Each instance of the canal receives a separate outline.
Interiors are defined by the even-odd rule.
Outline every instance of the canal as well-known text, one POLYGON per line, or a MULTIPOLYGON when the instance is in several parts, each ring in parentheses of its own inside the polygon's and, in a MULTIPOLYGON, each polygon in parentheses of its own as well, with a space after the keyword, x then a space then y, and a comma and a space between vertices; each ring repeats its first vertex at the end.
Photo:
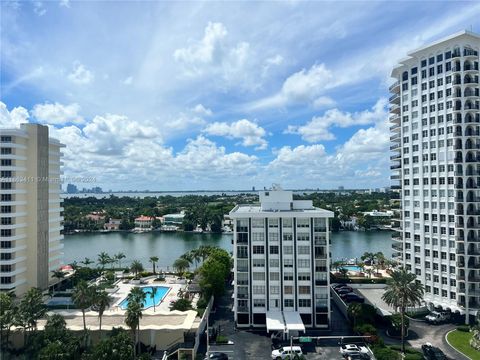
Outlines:
MULTIPOLYGON (((65 235, 64 244, 64 260, 66 264, 76 261, 80 262, 86 257, 96 261, 98 254, 103 251, 112 256, 120 252, 124 253, 126 258, 122 260, 122 266, 128 264, 134 260, 139 260, 147 268, 149 258, 156 255, 159 259, 158 266, 165 269, 173 263, 179 256, 192 249, 197 248, 202 245, 218 246, 232 252, 231 238, 233 234, 205 234, 177 232, 173 233, 166 232, 132 233, 114 232, 112 233, 82 233, 70 235, 65 235)), ((382 251, 386 257, 390 257, 392 253, 391 246, 391 232, 387 231, 356 232, 352 231, 331 233, 331 246, 332 260, 359 258, 365 251, 376 252, 382 251)))

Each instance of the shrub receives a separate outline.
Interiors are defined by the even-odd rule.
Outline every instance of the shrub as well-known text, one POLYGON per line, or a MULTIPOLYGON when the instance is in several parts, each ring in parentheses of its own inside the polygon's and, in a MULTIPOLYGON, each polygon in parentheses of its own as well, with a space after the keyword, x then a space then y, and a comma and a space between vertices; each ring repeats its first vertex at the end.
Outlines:
POLYGON ((197 308, 205 309, 206 308, 208 304, 208 300, 204 297, 203 296, 198 300, 197 304, 197 308))
POLYGON ((369 324, 360 324, 362 325, 358 325, 355 330, 359 333, 363 335, 377 335, 377 330, 373 325, 369 324))
POLYGON ((400 354, 398 353, 394 350, 387 347, 385 347, 377 346, 373 348, 373 352, 377 360, 395 360, 400 359, 400 354))
MULTIPOLYGON (((386 317, 390 321, 389 328, 389 333, 392 335, 400 335, 401 333, 401 315, 399 314, 393 314, 393 315, 386 317)), ((408 317, 404 317, 405 334, 406 334, 409 327, 409 321, 408 317)))
POLYGON ((424 358, 422 354, 420 353, 413 353, 411 354, 409 353, 404 356, 404 360, 423 360, 424 358))
POLYGON ((470 332, 470 327, 467 325, 461 325, 457 327, 457 330, 463 332, 470 332))
POLYGON ((216 339, 216 343, 219 344, 224 344, 228 343, 228 339, 227 337, 222 335, 218 335, 216 339))
POLYGON ((154 275, 153 272, 145 271, 141 272, 139 274, 140 277, 146 277, 154 275))

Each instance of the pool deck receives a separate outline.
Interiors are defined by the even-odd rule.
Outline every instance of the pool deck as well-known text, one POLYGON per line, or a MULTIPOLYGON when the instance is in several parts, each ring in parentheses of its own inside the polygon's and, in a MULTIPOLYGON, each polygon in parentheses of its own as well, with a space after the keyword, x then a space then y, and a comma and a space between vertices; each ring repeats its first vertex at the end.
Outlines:
MULTIPOLYGON (((135 287, 149 287, 156 286, 169 287, 170 289, 166 295, 160 303, 155 306, 155 311, 165 312, 169 311, 170 302, 179 299, 178 292, 184 288, 184 284, 167 284, 163 282, 154 282, 152 283, 138 285, 126 284, 122 283, 118 284, 119 290, 113 294, 112 293, 113 303, 111 309, 117 313, 127 311, 120 307, 120 303, 127 297, 131 289, 135 287)), ((143 309, 143 313, 147 314, 150 313, 154 313, 153 306, 143 309)))

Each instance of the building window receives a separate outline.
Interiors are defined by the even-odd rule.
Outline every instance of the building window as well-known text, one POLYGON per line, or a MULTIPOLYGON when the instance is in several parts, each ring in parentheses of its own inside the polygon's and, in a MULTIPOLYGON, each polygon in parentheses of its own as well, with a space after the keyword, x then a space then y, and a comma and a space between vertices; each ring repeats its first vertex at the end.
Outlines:
POLYGON ((309 299, 299 299, 298 303, 299 307, 311 307, 311 300, 309 299))
POLYGON ((262 246, 254 245, 253 248, 253 254, 264 254, 264 246, 262 246))

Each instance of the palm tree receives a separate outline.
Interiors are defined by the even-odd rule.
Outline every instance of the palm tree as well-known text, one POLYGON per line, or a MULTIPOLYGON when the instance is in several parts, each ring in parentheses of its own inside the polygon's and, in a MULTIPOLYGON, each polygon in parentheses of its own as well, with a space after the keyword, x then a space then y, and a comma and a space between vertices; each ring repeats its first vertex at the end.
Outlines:
POLYGON ((370 265, 373 265, 374 260, 375 256, 376 255, 370 252, 366 252, 361 256, 361 260, 364 262, 370 262, 370 265))
POLYGON ((184 258, 181 257, 174 261, 173 267, 176 269, 179 274, 183 273, 187 268, 188 270, 190 263, 184 258))
POLYGON ((153 286, 150 291, 147 292, 147 293, 151 300, 152 299, 154 311, 155 313, 155 306, 156 308, 155 299, 157 292, 158 288, 154 286, 153 286))
POLYGON ((104 270, 105 266, 106 265, 110 263, 111 259, 109 255, 105 252, 100 252, 102 253, 98 254, 98 258, 97 261, 101 266, 102 271, 104 270))
POLYGON ((347 279, 348 271, 346 268, 340 268, 339 271, 341 275, 342 275, 344 279, 347 279))
POLYGON ((139 354, 139 349, 137 350, 139 343, 138 339, 140 327, 140 320, 142 317, 142 308, 139 303, 133 301, 129 302, 127 307, 125 321, 126 325, 130 327, 134 335, 136 344, 135 351, 135 358, 138 352, 139 354))
POLYGON ((155 264, 159 261, 159 258, 156 256, 151 256, 153 257, 150 257, 149 261, 151 262, 153 267, 153 272, 155 276, 156 274, 155 264))
POLYGON ((339 268, 342 264, 342 262, 340 261, 334 261, 331 266, 333 266, 331 267, 335 270, 338 270, 339 268))
POLYGON ((64 272, 61 269, 57 270, 53 270, 52 273, 52 277, 56 278, 58 280, 57 284, 54 285, 53 288, 55 291, 55 286, 59 287, 58 286, 61 281, 61 279, 65 278, 65 272, 64 272))
POLYGON ((146 294, 141 287, 133 287, 130 291, 127 297, 128 302, 135 302, 139 304, 142 308, 146 298, 146 294))
POLYGON ((349 316, 353 321, 353 327, 355 330, 356 324, 356 319, 362 312, 362 306, 360 303, 354 302, 349 304, 347 309, 347 313, 349 316))
POLYGON ((136 278, 138 274, 138 273, 143 271, 144 270, 143 266, 141 262, 137 260, 134 260, 131 264, 130 269, 134 274, 136 278))
POLYGON ((125 258, 126 258, 125 254, 121 252, 120 252, 115 255, 114 254, 114 258, 118 261, 119 268, 121 268, 121 260, 125 258))
POLYGON ((86 342, 87 329, 86 325, 85 310, 92 305, 93 295, 92 289, 88 285, 83 279, 76 286, 72 295, 72 299, 77 308, 81 309, 83 318, 84 332, 85 340, 86 342))
POLYGON ((401 332, 402 352, 405 352, 405 344, 404 340, 405 332, 405 324, 404 320, 406 308, 410 306, 420 305, 423 298, 424 288, 422 284, 416 280, 416 275, 408 272, 404 267, 392 272, 391 277, 387 282, 386 288, 382 298, 388 305, 393 307, 397 310, 400 309, 401 321, 401 332))
POLYGON ((85 257, 86 258, 82 261, 80 262, 83 264, 87 267, 95 262, 90 259, 91 258, 85 257))
POLYGON ((102 291, 96 292, 93 303, 96 307, 98 311, 99 323, 99 328, 100 336, 102 335, 101 331, 102 323, 102 319, 104 311, 109 307, 110 307, 112 300, 109 295, 105 290, 100 290, 102 291))

